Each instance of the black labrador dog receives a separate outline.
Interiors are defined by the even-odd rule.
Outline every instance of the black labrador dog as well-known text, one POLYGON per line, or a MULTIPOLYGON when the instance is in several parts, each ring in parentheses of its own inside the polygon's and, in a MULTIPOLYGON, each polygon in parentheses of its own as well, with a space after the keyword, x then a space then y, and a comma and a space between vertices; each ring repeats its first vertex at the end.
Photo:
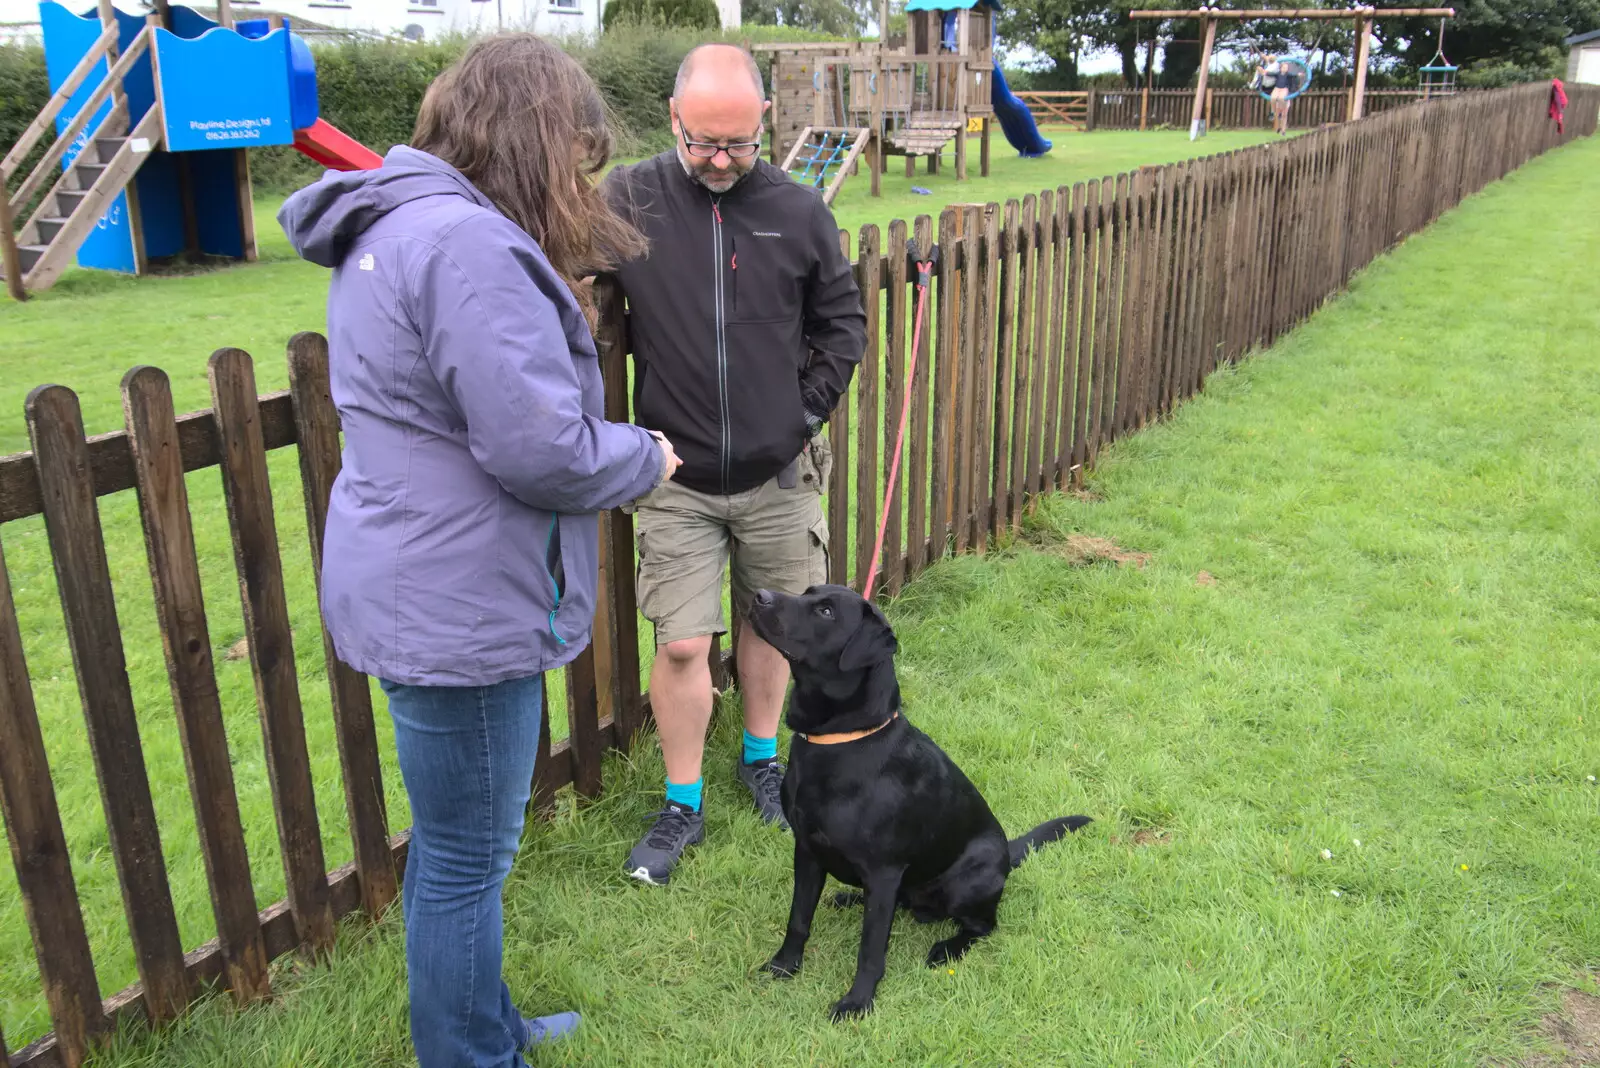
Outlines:
POLYGON ((981 794, 941 748, 903 716, 893 659, 899 645, 883 612, 848 587, 823 584, 797 596, 758 590, 749 618, 755 633, 787 658, 794 682, 785 720, 794 733, 781 797, 795 840, 793 895, 785 940, 765 968, 778 978, 797 973, 827 874, 865 893, 839 893, 836 905, 865 904, 854 985, 830 1010, 834 1021, 869 1011, 882 975, 895 908, 908 908, 919 922, 954 919, 957 933, 933 945, 927 959, 929 967, 960 958, 976 940, 992 932, 1006 879, 1032 849, 1054 841, 1092 821, 1083 815, 1053 819, 1010 841, 981 794))

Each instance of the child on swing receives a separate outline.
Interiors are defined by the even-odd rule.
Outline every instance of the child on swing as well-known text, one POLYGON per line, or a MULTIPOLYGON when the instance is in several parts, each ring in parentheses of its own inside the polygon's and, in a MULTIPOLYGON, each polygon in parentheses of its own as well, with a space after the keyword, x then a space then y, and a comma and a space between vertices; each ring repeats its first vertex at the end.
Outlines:
POLYGON ((1273 131, 1281 136, 1287 134, 1290 97, 1296 82, 1295 70, 1288 62, 1280 63, 1275 55, 1267 55, 1261 64, 1257 65, 1250 87, 1265 89, 1269 93, 1273 114, 1273 131))

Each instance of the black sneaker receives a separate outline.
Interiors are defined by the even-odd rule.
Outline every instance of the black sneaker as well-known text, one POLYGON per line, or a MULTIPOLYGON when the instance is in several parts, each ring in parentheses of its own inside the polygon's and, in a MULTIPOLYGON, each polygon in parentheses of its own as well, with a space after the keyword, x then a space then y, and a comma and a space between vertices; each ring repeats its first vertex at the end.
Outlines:
POLYGON ((670 801, 667 806, 656 814, 655 823, 629 855, 625 870, 630 877, 654 885, 667 885, 672 871, 685 848, 701 842, 704 836, 704 814, 670 801))
POLYGON ((742 759, 736 762, 738 777, 751 792, 758 812, 767 823, 776 825, 786 830, 790 829, 781 806, 781 785, 785 772, 785 766, 774 757, 746 764, 742 759))

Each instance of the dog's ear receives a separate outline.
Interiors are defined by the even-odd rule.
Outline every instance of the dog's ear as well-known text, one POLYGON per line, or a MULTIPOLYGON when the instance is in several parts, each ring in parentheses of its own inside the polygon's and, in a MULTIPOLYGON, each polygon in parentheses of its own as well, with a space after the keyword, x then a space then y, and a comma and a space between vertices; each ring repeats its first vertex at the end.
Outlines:
POLYGON ((869 666, 892 658, 898 650, 897 640, 887 619, 876 605, 864 600, 861 620, 856 630, 847 641, 840 655, 839 666, 842 671, 859 671, 869 666))

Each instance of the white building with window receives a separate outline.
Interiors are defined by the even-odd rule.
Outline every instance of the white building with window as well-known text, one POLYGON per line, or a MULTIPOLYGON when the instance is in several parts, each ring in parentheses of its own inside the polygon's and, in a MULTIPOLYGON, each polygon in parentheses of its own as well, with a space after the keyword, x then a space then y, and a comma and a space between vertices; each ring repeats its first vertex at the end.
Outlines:
POLYGON ((1586 33, 1570 36, 1563 41, 1570 48, 1566 77, 1566 81, 1574 83, 1600 84, 1600 29, 1586 33))
MULTIPOLYGON (((281 13, 291 19, 347 31, 404 36, 417 40, 434 38, 448 32, 492 32, 498 29, 526 29, 547 36, 600 32, 603 0, 231 0, 235 18, 249 18, 253 12, 281 13)), ((0 0, 0 39, 36 37, 39 18, 37 0, 0 0)), ((740 25, 740 0, 717 0, 724 29, 740 25)), ((117 7, 130 12, 149 11, 149 5, 133 0, 117 0, 117 7)), ((208 4, 190 4, 200 13, 215 16, 215 0, 208 4)), ((94 0, 77 0, 75 6, 87 13, 94 9, 94 0)))

